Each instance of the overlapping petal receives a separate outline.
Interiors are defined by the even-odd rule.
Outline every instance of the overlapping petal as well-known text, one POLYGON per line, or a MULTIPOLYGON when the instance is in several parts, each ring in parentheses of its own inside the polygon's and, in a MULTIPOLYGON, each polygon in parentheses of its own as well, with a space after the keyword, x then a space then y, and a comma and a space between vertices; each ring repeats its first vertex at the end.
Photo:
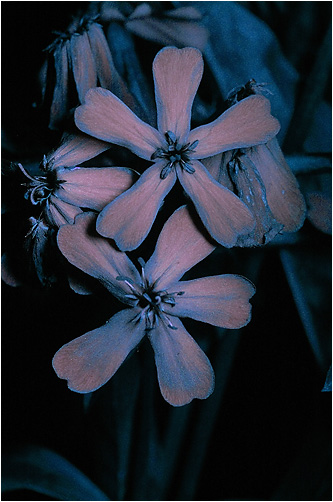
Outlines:
POLYGON ((293 232, 299 229, 304 223, 306 207, 304 199, 301 193, 296 179, 286 162, 275 137, 268 145, 260 145, 250 150, 247 154, 255 165, 265 185, 267 202, 276 220, 284 225, 283 232, 293 232))
POLYGON ((126 303, 128 303, 124 295, 131 292, 125 282, 117 280, 117 276, 123 276, 131 278, 135 282, 140 282, 140 275, 126 254, 113 247, 108 241, 97 234, 95 230, 95 226, 96 216, 92 213, 87 212, 80 215, 76 218, 74 225, 65 225, 60 228, 58 233, 57 240, 59 249, 69 262, 86 273, 99 280, 115 296, 126 303))
POLYGON ((170 46, 159 51, 153 62, 153 71, 155 87, 155 94, 157 109, 158 128, 162 135, 171 130, 181 143, 186 139, 190 129, 191 111, 193 101, 202 77, 203 69, 203 61, 201 53, 197 49, 191 48, 177 49, 170 46))
POLYGON ((84 104, 78 107, 75 112, 75 121, 78 128, 84 132, 99 139, 123 146, 131 150, 140 157, 149 160, 158 147, 160 147, 163 140, 157 130, 156 130, 141 120, 120 100, 112 93, 105 89, 99 88, 89 89, 86 95, 84 104))
POLYGON ((110 167, 106 168, 85 168, 65 169, 58 172, 58 179, 65 182, 60 185, 56 192, 57 197, 66 202, 82 207, 100 211, 109 203, 132 186, 137 177, 136 173, 133 170, 121 167, 110 167))
POLYGON ((203 223, 212 237, 218 242, 226 247, 231 247, 235 245, 238 236, 249 233, 254 228, 254 222, 253 215, 242 201, 234 194, 229 190, 214 180, 205 167, 198 161, 193 161, 192 166, 196 171, 192 174, 188 173, 177 166, 177 175, 184 189, 191 198, 200 217, 203 223))
POLYGON ((74 77, 80 102, 82 103, 87 92, 91 88, 96 87, 97 83, 97 76, 95 64, 89 41, 88 34, 84 32, 81 34, 74 34, 70 40, 70 46, 71 60, 74 77))
POLYGON ((167 402, 174 406, 180 406, 190 403, 194 398, 205 399, 214 391, 214 373, 210 363, 207 357, 198 345, 186 330, 179 319, 176 316, 172 321, 175 329, 171 329, 161 322, 160 325, 148 333, 154 352, 159 384, 162 395, 167 402))
POLYGON ((55 355, 52 362, 55 371, 58 377, 68 381, 68 387, 75 392, 84 393, 95 391, 107 382, 114 374, 127 357, 131 350, 135 348, 144 336, 145 332, 140 323, 132 322, 137 314, 137 309, 126 309, 114 315, 104 326, 87 333, 77 338, 60 348, 55 355))
POLYGON ((110 144, 99 140, 79 132, 76 134, 65 135, 60 146, 55 151, 50 153, 47 157, 47 161, 53 168, 62 167, 74 167, 98 155, 104 151, 110 148, 110 144))
POLYGON ((235 329, 243 327, 250 321, 251 313, 251 306, 249 300, 255 292, 253 285, 246 279, 240 276, 230 274, 217 276, 207 277, 189 281, 181 281, 173 285, 169 285, 169 291, 176 292, 183 292, 181 296, 176 296, 177 300, 174 306, 166 304, 164 310, 166 313, 181 317, 189 317, 196 320, 224 328, 235 329))
POLYGON ((64 224, 70 223, 70 224, 74 223, 75 217, 83 211, 80 208, 76 206, 61 200, 52 194, 46 205, 45 216, 48 221, 48 223, 56 227, 59 227, 64 224))
POLYGON ((164 162, 157 162, 142 174, 138 181, 128 190, 107 206, 103 210, 98 217, 97 222, 97 231, 102 235, 114 239, 120 250, 133 250, 141 244, 149 232, 164 198, 172 188, 176 180, 176 176, 173 170, 165 179, 161 179, 160 174, 164 162))
POLYGON ((158 239, 154 253, 148 261, 145 267, 145 274, 150 283, 155 284, 155 290, 161 290, 166 289, 169 284, 181 278, 185 272, 207 256, 216 248, 210 241, 200 221, 198 224, 186 205, 182 207, 175 211, 165 224, 158 239))
POLYGON ((50 113, 50 120, 49 127, 54 130, 57 126, 57 123, 62 120, 67 109, 68 101, 68 83, 69 61, 68 62, 69 54, 69 42, 65 42, 63 45, 59 45, 54 52, 54 62, 56 70, 56 79, 50 113))
POLYGON ((268 99, 262 96, 256 95, 242 100, 227 110, 214 121, 208 124, 204 125, 192 130, 189 135, 188 141, 192 143, 198 139, 199 142, 192 156, 193 158, 200 159, 214 155, 221 152, 238 148, 250 147, 254 145, 265 143, 277 134, 280 128, 279 121, 270 114, 270 103, 268 99))

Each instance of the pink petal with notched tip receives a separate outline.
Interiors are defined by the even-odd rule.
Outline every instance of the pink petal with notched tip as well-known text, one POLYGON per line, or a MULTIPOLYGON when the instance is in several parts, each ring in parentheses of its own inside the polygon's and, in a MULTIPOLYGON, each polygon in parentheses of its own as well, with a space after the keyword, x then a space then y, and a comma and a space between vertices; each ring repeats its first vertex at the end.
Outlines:
POLYGON ((169 131, 173 132, 181 144, 184 141, 190 129, 190 125, 192 104, 200 82, 202 77, 203 69, 203 61, 201 53, 197 49, 191 48, 177 49, 172 47, 168 47, 161 50, 156 56, 153 63, 153 71, 155 87, 155 95, 157 107, 158 128, 162 135, 169 131))
POLYGON ((156 163, 144 172, 136 183, 132 187, 103 209, 97 220, 97 231, 103 236, 114 239, 119 249, 126 251, 136 249, 143 241, 148 234, 152 226, 158 211, 165 197, 169 192, 177 179, 173 169, 165 179, 161 179, 160 172, 166 162, 162 161, 156 163))
POLYGON ((75 123, 80 130, 99 139, 128 148, 140 157, 149 160, 157 148, 161 146, 163 139, 158 131, 139 119, 131 110, 110 91, 98 87, 89 90, 85 97, 85 102, 75 110, 75 123))
POLYGON ((284 225, 283 232, 293 232, 299 229, 304 223, 306 208, 304 199, 299 189, 298 183, 294 175, 286 162, 276 139, 273 140, 266 145, 260 145, 250 150, 247 154, 256 167, 261 177, 265 187, 267 202, 276 220, 284 225))
POLYGON ((126 309, 114 315, 104 326, 87 333, 77 338, 60 348, 55 355, 52 362, 53 367, 58 377, 67 380, 69 389, 81 393, 93 392, 106 383, 115 373, 124 361, 132 349, 137 346, 145 334, 142 324, 133 321, 139 309, 126 309))
POLYGON ((103 142, 85 134, 79 132, 76 134, 67 134, 64 136, 60 145, 56 150, 47 155, 47 162, 54 168, 61 167, 75 167, 82 163, 95 157, 111 147, 110 143, 103 142))
POLYGON ((210 363, 207 357, 198 345, 186 330, 179 319, 176 317, 171 319, 173 326, 178 329, 172 329, 168 327, 162 322, 152 330, 148 332, 148 336, 152 345, 154 352, 159 384, 162 395, 167 402, 174 406, 182 406, 191 402, 194 398, 205 399, 209 397, 214 389, 214 373, 210 363))
POLYGON ((48 223, 54 226, 59 227, 64 224, 74 223, 75 217, 83 211, 78 207, 61 200, 55 195, 51 195, 47 202, 45 211, 44 213, 48 223))
POLYGON ((88 212, 76 217, 74 225, 65 225, 60 228, 57 237, 58 246, 61 252, 67 259, 70 263, 101 282, 112 294, 127 304, 128 302, 123 295, 132 292, 124 281, 117 280, 118 275, 128 277, 135 282, 140 282, 140 275, 126 254, 114 248, 108 241, 97 234, 95 230, 96 215, 88 212))
POLYGON ((191 199, 203 223, 210 234, 216 241, 226 247, 231 247, 235 245, 238 236, 249 233, 254 228, 254 220, 252 214, 246 206, 237 196, 217 182, 212 177, 203 165, 198 161, 193 160, 191 164, 195 171, 191 174, 183 170, 177 165, 177 172, 178 178, 184 189, 191 199))
POLYGON ((111 167, 107 168, 87 168, 65 169, 57 173, 58 181, 64 181, 56 191, 55 194, 63 201, 82 207, 100 211, 109 203, 125 191, 132 186, 137 177, 136 173, 130 169, 119 167, 111 167))
POLYGON ((91 49, 87 32, 83 32, 82 34, 74 34, 70 40, 70 52, 73 72, 80 103, 82 103, 87 92, 91 88, 96 87, 97 83, 97 76, 95 63, 91 49))
POLYGON ((172 293, 181 291, 183 294, 179 296, 175 294, 175 305, 163 304, 164 311, 168 314, 181 317, 189 317, 196 320, 224 328, 235 329, 243 327, 250 321, 251 313, 251 306, 249 300, 255 292, 253 285, 246 279, 240 276, 234 275, 222 275, 202 278, 190 281, 181 281, 168 287, 168 292, 172 293))
POLYGON ((270 103, 268 99, 262 96, 256 95, 242 100, 228 109, 214 121, 206 125, 198 127, 190 132, 188 139, 189 142, 199 141, 194 153, 190 157, 200 159, 214 155, 232 149, 250 147, 258 144, 265 143, 279 132, 280 126, 279 121, 270 114, 270 103))
POLYGON ((158 239, 154 253, 148 261, 145 267, 145 274, 150 283, 155 283, 155 290, 162 290, 168 287, 169 284, 181 278, 185 272, 207 256, 216 248, 208 239, 208 236, 200 221, 196 223, 186 205, 175 211, 165 224, 158 239))

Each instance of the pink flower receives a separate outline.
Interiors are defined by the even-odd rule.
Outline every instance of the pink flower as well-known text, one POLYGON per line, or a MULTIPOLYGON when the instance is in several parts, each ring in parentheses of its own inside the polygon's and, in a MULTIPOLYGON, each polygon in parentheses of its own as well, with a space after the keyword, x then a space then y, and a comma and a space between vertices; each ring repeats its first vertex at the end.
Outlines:
POLYGON ((43 217, 49 225, 58 227, 66 223, 73 223, 76 215, 82 212, 81 208, 86 208, 101 211, 103 207, 131 186, 136 178, 135 172, 130 169, 122 167, 103 167, 91 168, 77 167, 76 165, 94 157, 103 151, 108 149, 110 145, 81 134, 66 136, 59 148, 44 158, 41 168, 41 175, 32 176, 19 164, 21 171, 30 181, 25 184, 27 188, 26 197, 35 206, 39 205, 43 212, 43 217))
POLYGON ((54 356, 53 367, 60 378, 66 379, 71 390, 82 393, 94 391, 103 385, 112 377, 131 351, 147 335, 154 350, 158 379, 162 395, 172 405, 179 406, 189 403, 193 398, 205 399, 212 393, 214 385, 214 374, 209 360, 184 327, 179 317, 188 317, 217 326, 228 328, 240 328, 249 322, 251 310, 249 300, 255 292, 251 283, 242 277, 234 275, 221 275, 186 281, 179 280, 185 272, 212 252, 214 247, 197 228, 187 208, 183 206, 174 213, 166 223, 159 237, 154 253, 146 264, 140 260, 142 267, 141 276, 126 254, 116 249, 105 239, 93 232, 95 221, 93 213, 87 213, 77 216, 74 225, 63 225, 58 233, 58 246, 69 262, 100 281, 110 292, 128 307, 114 315, 105 325, 81 336, 63 346, 54 356))
MULTIPOLYGON (((61 144, 56 150, 44 157, 43 162, 37 174, 32 175, 20 164, 15 165, 14 171, 24 175, 26 183, 21 183, 26 186, 25 198, 31 202, 36 215, 29 217, 29 228, 24 240, 24 257, 32 261, 32 268, 43 285, 55 282, 57 278, 54 263, 50 258, 54 255, 62 259, 54 241, 54 230, 66 223, 73 223, 76 216, 82 212, 82 208, 99 211, 112 200, 132 185, 136 178, 135 172, 129 169, 121 167, 92 168, 74 167, 79 164, 92 158, 109 148, 111 145, 80 133, 75 135, 66 135, 61 144)), ((9 286, 17 286, 26 280, 19 271, 21 264, 16 265, 12 257, 5 253, 2 258, 2 278, 9 286)), ((82 287, 77 285, 77 280, 70 271, 68 277, 71 287, 78 292, 82 292, 82 287)), ((24 276, 29 267, 24 267, 24 276)))
POLYGON ((75 111, 75 120, 79 129, 97 138, 126 147, 142 158, 155 161, 153 165, 145 171, 136 184, 104 209, 97 220, 97 229, 100 234, 114 239, 121 250, 132 250, 141 244, 150 230, 163 200, 178 179, 193 203, 206 228, 215 240, 227 247, 233 247, 239 235, 246 234, 253 228, 254 222, 251 212, 233 193, 216 182, 199 160, 231 149, 247 147, 266 142, 278 133, 279 122, 270 115, 270 103, 264 96, 250 96, 230 108, 211 123, 190 130, 191 107, 203 73, 203 60, 200 52, 193 48, 179 49, 168 47, 161 50, 155 58, 153 65, 158 124, 158 131, 142 121, 112 93, 104 89, 98 88, 89 90, 85 97, 85 103, 75 111))

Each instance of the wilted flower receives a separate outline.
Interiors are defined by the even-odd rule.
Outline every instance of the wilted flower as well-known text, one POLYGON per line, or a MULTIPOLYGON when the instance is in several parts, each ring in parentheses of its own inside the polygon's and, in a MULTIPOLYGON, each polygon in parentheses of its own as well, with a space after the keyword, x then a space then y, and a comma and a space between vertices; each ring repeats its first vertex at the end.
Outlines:
POLYGON ((133 100, 115 67, 102 27, 94 19, 86 17, 74 19, 65 33, 58 33, 58 37, 46 50, 53 55, 54 63, 49 58, 44 65, 41 72, 43 97, 52 81, 52 71, 55 72, 55 82, 51 107, 49 127, 54 130, 67 117, 69 110, 82 102, 87 90, 98 85, 111 90, 128 104, 132 106, 133 100), (76 83, 77 99, 73 98, 71 89, 72 81, 76 83))
POLYGON ((214 373, 207 357, 186 330, 178 317, 188 317, 217 326, 228 328, 239 328, 249 323, 251 307, 249 300, 255 292, 251 283, 242 277, 234 275, 222 275, 187 281, 179 281, 184 273, 212 252, 214 247, 197 228, 187 208, 183 206, 174 213, 166 223, 158 239, 154 253, 146 264, 141 260, 142 271, 141 276, 126 254, 117 250, 105 239, 93 232, 95 220, 94 214, 88 213, 77 216, 74 225, 63 225, 58 233, 58 245, 62 253, 71 263, 98 280, 114 295, 129 307, 115 315, 103 326, 87 333, 63 346, 54 356, 53 365, 58 377, 68 380, 69 389, 82 393, 94 391, 107 382, 114 374, 130 352, 147 335, 153 347, 159 383, 162 395, 171 405, 180 406, 188 403, 194 398, 205 399, 212 393, 214 385, 214 373))
MULTIPOLYGON (((49 274, 45 274, 45 252, 51 253, 50 239, 54 238, 54 230, 66 223, 73 223, 75 217, 82 212, 82 208, 99 211, 112 200, 132 185, 136 178, 135 172, 130 169, 119 167, 92 168, 77 167, 76 165, 92 158, 110 147, 108 144, 82 134, 64 136, 63 142, 56 150, 45 156, 37 174, 31 175, 21 164, 17 164, 18 170, 25 176, 25 183, 20 183, 26 187, 25 196, 38 211, 37 215, 29 217, 29 230, 25 238, 25 250, 30 254, 38 276, 42 283, 49 282, 49 274)), ((3 260, 3 278, 8 284, 13 285, 18 282, 10 272, 9 259, 5 256, 3 260)))
POLYGON ((149 3, 143 2, 136 5, 131 2, 102 2, 99 13, 101 22, 118 22, 123 23, 127 30, 140 37, 162 45, 175 45, 181 47, 191 45, 203 51, 208 39, 208 32, 206 28, 198 23, 202 18, 202 13, 192 6, 188 6, 171 9, 165 9, 162 1, 162 7, 156 2, 149 3))
MULTIPOLYGON (((265 144, 256 145, 249 148, 244 148, 228 151, 214 157, 203 160, 205 166, 216 180, 224 186, 235 192, 242 201, 246 204, 253 214, 256 223, 254 229, 247 235, 238 236, 237 245, 244 246, 251 246, 269 243, 278 233, 292 232, 296 231, 303 225, 305 217, 305 203, 296 179, 287 163, 276 138, 272 138, 265 144)), ((246 85, 234 90, 229 96, 228 101, 232 106, 254 94, 265 92, 263 85, 258 84, 252 79, 246 85)))
POLYGON ((178 178, 185 191, 192 200, 205 226, 214 239, 225 246, 232 247, 236 242, 238 235, 250 233, 254 224, 252 215, 244 203, 230 191, 215 181, 199 160, 231 149, 247 147, 267 141, 277 134, 279 127, 278 121, 270 115, 270 102, 262 96, 250 96, 229 109, 212 122, 190 131, 191 107, 203 73, 203 60, 200 52, 192 48, 179 49, 167 47, 158 53, 153 64, 158 123, 158 131, 142 121, 112 93, 102 88, 90 89, 85 98, 85 103, 75 111, 75 121, 80 130, 100 139, 126 147, 142 158, 154 161, 154 165, 146 170, 135 185, 102 211, 97 222, 97 230, 101 235, 113 238, 121 250, 134 250, 144 239, 150 230, 162 202, 178 178))

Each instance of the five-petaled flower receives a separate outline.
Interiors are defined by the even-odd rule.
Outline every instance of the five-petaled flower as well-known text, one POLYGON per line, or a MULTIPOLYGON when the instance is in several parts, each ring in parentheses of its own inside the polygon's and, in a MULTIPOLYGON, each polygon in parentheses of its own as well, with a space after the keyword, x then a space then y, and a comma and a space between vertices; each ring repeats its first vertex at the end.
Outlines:
POLYGON ((60 378, 66 379, 71 390, 82 393, 94 391, 103 385, 112 377, 131 351, 147 335, 153 347, 159 383, 162 395, 171 405, 180 406, 188 403, 194 398, 205 399, 212 393, 214 386, 214 373, 208 358, 186 330, 178 317, 188 317, 217 326, 228 328, 240 328, 249 322, 251 311, 249 300, 255 292, 252 284, 243 277, 235 275, 221 275, 186 281, 179 281, 185 272, 211 253, 215 248, 197 227, 187 207, 183 206, 176 211, 165 224, 159 237, 154 253, 146 264, 140 260, 142 268, 141 275, 126 254, 113 247, 108 240, 94 232, 95 216, 90 212, 78 215, 74 225, 63 225, 58 232, 58 246, 68 261, 98 280, 111 292, 128 307, 114 315, 105 325, 81 336, 63 346, 54 356, 53 367, 60 378))
POLYGON ((154 161, 153 165, 147 169, 133 186, 104 209, 97 220, 97 230, 103 236, 113 238, 121 250, 132 250, 139 246, 148 234, 163 200, 178 179, 193 203, 202 221, 212 237, 219 243, 227 247, 234 246, 239 235, 248 234, 254 227, 253 216, 247 207, 235 194, 215 181, 199 160, 231 149, 248 147, 266 142, 279 132, 279 122, 270 115, 270 103, 264 96, 250 96, 231 107, 211 123, 190 130, 191 108, 203 71, 203 59, 199 50, 192 48, 179 49, 168 47, 161 50, 156 56, 153 64, 158 130, 143 122, 111 92, 101 88, 90 89, 86 94, 84 103, 75 110, 75 121, 79 129, 97 138, 126 147, 142 158, 154 161))

